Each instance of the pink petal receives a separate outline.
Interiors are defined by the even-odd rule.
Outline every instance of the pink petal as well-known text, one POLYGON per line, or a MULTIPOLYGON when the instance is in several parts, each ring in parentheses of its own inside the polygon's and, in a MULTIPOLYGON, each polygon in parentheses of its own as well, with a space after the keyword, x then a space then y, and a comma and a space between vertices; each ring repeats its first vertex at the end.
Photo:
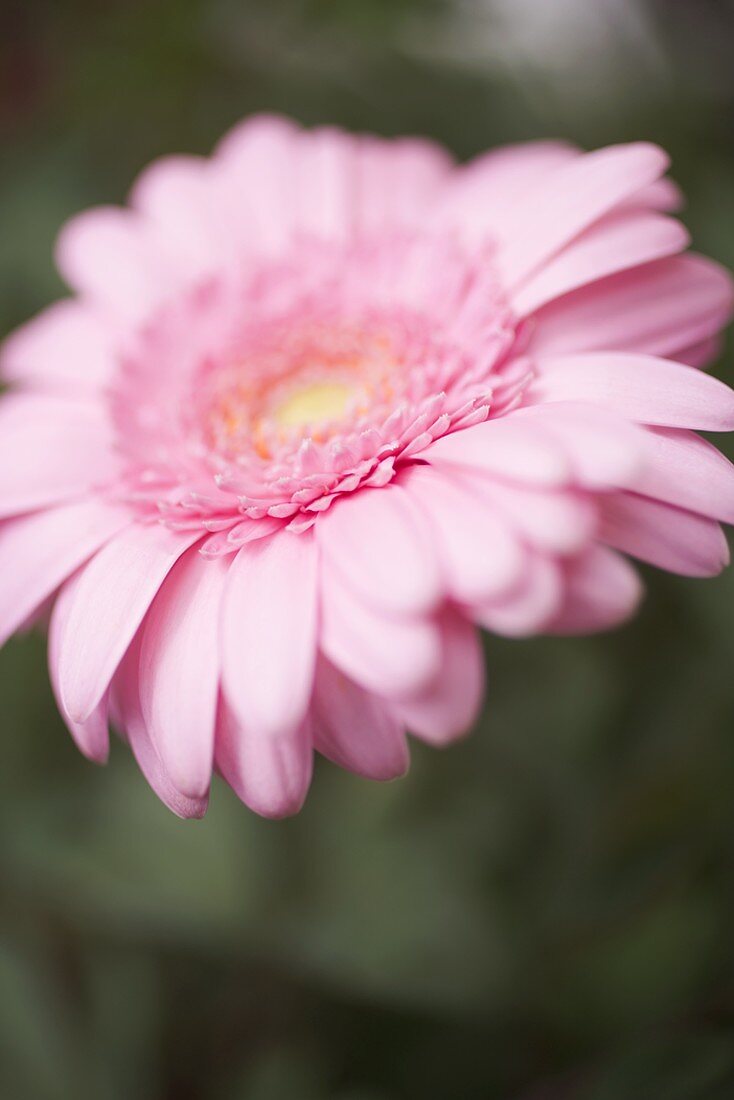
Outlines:
POLYGON ((645 466, 633 487, 641 494, 729 523, 734 523, 734 465, 710 443, 691 432, 667 430, 651 430, 645 433, 645 466))
POLYGON ((229 257, 231 234, 228 242, 227 223, 220 210, 211 163, 203 158, 191 156, 171 156, 158 159, 148 166, 137 179, 130 196, 131 206, 142 214, 159 247, 168 260, 177 264, 193 280, 216 272, 229 257))
POLYGON ((466 733, 475 721, 481 707, 484 685, 484 658, 477 631, 470 623, 456 612, 448 611, 441 618, 441 627, 443 650, 443 662, 438 676, 419 696, 394 704, 394 711, 414 734, 435 745, 442 745, 466 733))
POLYGON ((536 489, 518 485, 508 485, 481 475, 465 474, 464 481, 470 487, 483 508, 491 509, 505 520, 523 541, 535 549, 555 555, 565 555, 578 552, 595 534, 597 519, 595 505, 587 496, 576 492, 536 489))
POLYGON ((0 401, 0 519, 59 503, 102 485, 117 474, 117 462, 110 448, 110 429, 100 409, 94 405, 43 394, 20 393, 7 396, 0 401))
POLYGON ((480 624, 497 634, 518 637, 535 634, 545 630, 558 612, 563 596, 562 575, 560 566, 554 560, 538 554, 528 555, 523 580, 513 592, 503 599, 471 607, 472 617, 480 624))
POLYGON ((550 172, 533 194, 533 201, 508 219, 503 235, 504 244, 497 260, 506 286, 514 287, 590 225, 640 189, 656 180, 666 169, 668 162, 666 154, 655 145, 640 143, 609 147, 575 159, 550 172))
POLYGON ((610 546, 663 569, 689 576, 711 576, 720 572, 729 562, 729 552, 725 536, 719 524, 705 517, 626 492, 608 496, 603 503, 603 517, 599 537, 610 546))
POLYGON ((323 569, 321 584, 321 606, 322 622, 320 639, 322 650, 332 663, 366 689, 387 697, 406 696, 418 693, 435 677, 441 662, 440 632, 432 621, 424 618, 391 618, 362 603, 332 569, 323 569))
POLYGON ((439 225, 457 226, 467 241, 476 244, 500 234, 507 216, 525 200, 552 171, 580 157, 579 151, 561 142, 536 141, 505 146, 485 153, 457 169, 436 215, 439 225))
POLYGON ((618 414, 592 404, 577 402, 554 402, 553 404, 528 406, 513 412, 514 418, 527 421, 543 434, 548 434, 562 446, 572 469, 573 480, 582 487, 596 490, 631 486, 642 468, 646 432, 618 414))
POLYGON ((231 566, 225 597, 223 624, 223 682, 225 695, 239 722, 254 737, 274 737, 289 734, 302 723, 307 710, 312 688, 316 648, 317 612, 317 548, 311 534, 298 535, 282 532, 271 537, 246 544, 239 552, 231 566))
POLYGON ((57 265, 63 277, 73 289, 121 319, 136 321, 146 316, 168 295, 181 284, 174 261, 167 263, 146 233, 143 221, 134 212, 110 206, 102 206, 80 213, 66 223, 59 236, 56 252, 57 265))
POLYGON ((125 655, 114 678, 112 687, 113 721, 125 734, 141 771, 155 793, 170 810, 182 819, 202 818, 206 812, 208 804, 208 793, 196 798, 187 797, 176 788, 161 762, 144 722, 141 710, 138 675, 140 659, 140 635, 138 634, 125 655))
POLYGON ((82 723, 75 722, 66 714, 61 700, 58 678, 60 637, 65 628, 73 595, 76 578, 71 578, 62 588, 55 602, 49 626, 48 659, 50 679, 57 705, 74 740, 81 752, 91 760, 101 764, 106 763, 109 753, 108 698, 106 694, 86 721, 82 723))
POLYGON ((565 567, 565 585, 563 606, 550 626, 552 633, 571 634, 606 630, 621 624, 637 610, 642 594, 642 586, 636 571, 628 561, 610 549, 597 545, 571 562, 565 567))
POLYGON ((526 317, 549 302, 571 291, 605 277, 682 251, 689 242, 689 235, 681 223, 663 216, 644 212, 617 211, 592 227, 537 272, 511 299, 516 315, 526 317))
POLYGON ((197 534, 173 532, 162 526, 133 525, 107 543, 83 571, 75 585, 69 613, 59 638, 58 680, 60 696, 65 710, 75 722, 85 722, 105 692, 120 661, 165 577, 180 556, 194 540, 197 534))
POLYGON ((607 353, 585 353, 539 360, 539 374, 527 393, 528 400, 539 403, 573 400, 594 402, 642 424, 673 427, 685 427, 712 431, 731 430, 734 426, 734 392, 722 382, 695 369, 670 361, 647 356, 611 352, 607 353))
POLYGON ((94 500, 59 507, 0 524, 0 644, 4 642, 75 570, 129 522, 129 516, 122 510, 94 500))
POLYGON ((685 255, 661 260, 615 275, 573 292, 543 308, 536 316, 528 350, 534 355, 550 355, 613 349, 666 357, 678 358, 678 352, 718 333, 731 317, 734 298, 732 278, 723 267, 696 255, 685 255))
POLYGON ((360 687, 320 655, 316 673, 313 708, 314 742, 316 749, 336 764, 367 778, 378 780, 389 780, 404 774, 409 767, 409 753, 402 725, 399 720, 391 715, 385 703, 360 687))
POLYGON ((312 771, 312 742, 310 721, 307 717, 299 725, 285 733, 267 735, 239 724, 233 714, 223 701, 220 711, 216 740, 216 760, 219 771, 241 800, 253 811, 265 817, 278 819, 297 813, 303 805, 310 783, 312 771))
POLYGON ((401 487, 391 485, 381 489, 366 489, 347 495, 319 517, 316 527, 317 537, 326 561, 334 565, 361 598, 390 612, 410 614, 432 610, 442 598, 442 584, 429 527, 424 516, 401 487))
POLYGON ((201 797, 210 786, 220 671, 219 630, 220 608, 229 562, 221 559, 209 562, 194 549, 184 553, 166 578, 154 600, 143 626, 139 678, 139 691, 144 722, 167 774, 177 789, 191 798, 201 797))
POLYGON ((113 344, 107 327, 88 305, 75 300, 65 300, 56 303, 16 330, 7 338, 0 349, 0 372, 5 380, 51 388, 67 394, 73 388, 96 390, 110 381, 116 365, 113 344))
POLYGON ((478 497, 464 486, 452 467, 441 468, 425 465, 415 465, 404 472, 400 483, 425 512, 431 523, 431 542, 436 546, 450 595, 460 602, 481 602, 509 589, 518 581, 524 562, 524 551, 505 520, 490 508, 481 506, 478 497))
POLYGON ((422 453, 430 463, 445 463, 477 470, 511 480, 526 481, 531 484, 552 486, 566 484, 570 477, 570 468, 562 449, 551 439, 543 438, 528 424, 509 414, 439 438, 422 453))

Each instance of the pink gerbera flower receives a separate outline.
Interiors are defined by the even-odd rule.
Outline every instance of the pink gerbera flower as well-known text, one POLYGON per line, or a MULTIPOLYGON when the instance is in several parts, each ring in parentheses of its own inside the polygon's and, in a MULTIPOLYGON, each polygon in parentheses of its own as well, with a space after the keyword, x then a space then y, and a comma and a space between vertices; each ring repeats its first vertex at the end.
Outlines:
POLYGON ((57 262, 76 296, 45 311, 6 341, 1 368, 14 389, 0 401, 0 629, 3 639, 51 605, 50 672, 59 706, 81 751, 101 762, 108 753, 108 719, 125 736, 153 788, 177 814, 199 817, 205 809, 214 768, 256 812, 279 817, 300 808, 310 782, 313 749, 358 773, 383 780, 403 773, 408 762, 405 730, 439 745, 468 729, 480 703, 484 669, 474 622, 504 636, 598 630, 625 620, 641 595, 637 574, 623 553, 689 576, 715 574, 728 559, 719 520, 734 520, 734 467, 694 431, 734 428, 734 393, 698 369, 711 359, 732 307, 732 280, 715 263, 686 254, 687 232, 666 213, 678 200, 663 151, 644 143, 584 154, 566 145, 541 143, 500 149, 460 167, 427 141, 352 137, 332 129, 303 132, 285 120, 260 117, 229 133, 210 160, 176 156, 153 164, 134 185, 129 209, 97 208, 72 219, 60 237, 57 262))

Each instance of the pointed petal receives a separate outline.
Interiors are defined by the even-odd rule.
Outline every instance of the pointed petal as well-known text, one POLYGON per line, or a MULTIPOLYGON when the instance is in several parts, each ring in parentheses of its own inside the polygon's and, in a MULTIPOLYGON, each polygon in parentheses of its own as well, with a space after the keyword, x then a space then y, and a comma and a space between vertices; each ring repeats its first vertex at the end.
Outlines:
POLYGON ((0 524, 0 645, 4 642, 75 570, 129 522, 129 517, 124 510, 96 501, 85 501, 80 503, 68 504, 0 524))
POLYGON ((178 558, 193 541, 196 535, 173 532, 162 526, 133 525, 107 543, 80 574, 63 631, 60 632, 58 670, 60 696, 65 710, 75 722, 85 722, 105 692, 120 661, 164 579, 178 558))
POLYGON ((310 721, 307 717, 295 728, 282 733, 268 734, 246 727, 239 723, 230 708, 222 701, 216 740, 216 760, 219 771, 241 800, 253 811, 265 817, 277 819, 293 815, 301 809, 309 788, 312 771, 312 742, 310 721))
POLYGON ((671 218, 642 211, 618 211, 595 225, 539 270, 511 299, 514 310, 519 317, 526 317, 541 307, 571 291, 621 271, 675 254, 686 248, 690 237, 682 224, 671 218))
POLYGON ((185 819, 202 818, 207 810, 209 796, 208 791, 200 797, 194 798, 187 797, 176 788, 161 762, 144 722, 141 709, 138 677, 140 658, 140 635, 138 634, 131 644, 120 665, 113 682, 111 693, 114 724, 124 733, 139 766, 148 783, 159 798, 174 814, 185 819))
POLYGON ((210 787, 220 671, 219 625, 221 603, 229 562, 223 559, 207 560, 195 548, 187 551, 174 566, 155 597, 142 629, 139 687, 143 718, 167 774, 177 789, 189 797, 200 798, 210 787))
POLYGON ((426 514, 431 524, 431 541, 436 546, 449 594, 458 601, 470 603, 489 599, 511 588, 519 579, 524 562, 524 550, 507 522, 490 507, 482 506, 477 494, 466 488, 454 468, 447 465, 442 468, 417 464, 404 472, 401 483, 426 514))
POLYGON ((336 668, 322 654, 318 662, 315 683, 313 713, 315 747, 319 752, 338 765, 367 778, 378 780, 389 780, 405 774, 409 765, 409 753, 402 723, 390 713, 387 705, 372 693, 366 691, 336 668))
POLYGON ((497 258, 506 286, 514 287, 589 226, 633 194, 660 177, 668 165, 667 155, 656 146, 641 142, 627 145, 607 147, 574 159, 551 172, 533 194, 533 202, 508 218, 504 234, 505 243, 497 258))
POLYGON ((62 588, 55 602, 49 625, 48 654, 49 673, 53 692, 60 712, 75 742, 80 750, 88 759, 101 764, 106 763, 109 753, 108 698, 106 694, 86 721, 82 723, 74 722, 65 711, 61 699, 58 679, 59 649, 60 637, 65 627, 73 594, 76 577, 72 577, 62 588))
POLYGON ((599 533, 602 540, 610 546, 663 569, 689 576, 701 577, 717 575, 728 563, 729 555, 727 541, 719 524, 705 517, 656 501, 629 493, 609 495, 602 504, 602 522, 599 533))
POLYGON ((414 698, 394 703, 394 710, 410 731, 424 740, 436 745, 442 745, 467 733, 477 717, 481 706, 484 686, 484 659, 477 631, 474 626, 456 612, 447 610, 441 617, 443 661, 439 674, 424 692, 414 698))
POLYGON ((538 362, 539 372, 528 393, 528 399, 538 403, 573 400, 595 403, 643 424, 673 427, 685 427, 712 431, 731 430, 734 426, 734 392, 722 382, 693 368, 667 360, 618 352, 603 353, 597 352, 543 359, 538 362))
POLYGON ((289 733, 301 724, 306 713, 311 693, 316 652, 317 608, 317 547, 310 533, 299 535, 282 532, 271 537, 246 544, 239 552, 231 566, 225 596, 223 622, 223 683, 225 695, 240 724, 254 736, 277 736, 289 733))
POLYGON ((549 627, 549 632, 561 634, 585 633, 606 630, 622 624, 637 610, 642 594, 642 586, 636 570, 625 558, 604 546, 596 545, 566 566, 563 604, 558 614, 549 627))
POLYGON ((333 570, 324 569, 321 583, 321 606, 322 624, 320 641, 323 651, 332 663, 367 690, 387 697, 404 696, 417 693, 435 677, 441 661, 440 635, 434 621, 422 618, 390 618, 364 605, 333 570))
POLYGON ((433 609, 442 597, 442 585, 429 527, 423 515, 400 486, 391 485, 384 488, 359 491, 336 503, 317 520, 316 533, 326 561, 333 563, 357 594, 387 611, 402 614, 419 613, 433 609))

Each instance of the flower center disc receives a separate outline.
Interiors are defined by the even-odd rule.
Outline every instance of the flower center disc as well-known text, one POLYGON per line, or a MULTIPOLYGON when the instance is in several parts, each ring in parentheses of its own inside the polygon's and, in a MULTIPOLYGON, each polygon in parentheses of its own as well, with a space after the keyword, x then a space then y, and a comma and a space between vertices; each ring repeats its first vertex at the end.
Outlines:
POLYGON ((355 391, 353 387, 343 382, 323 380, 313 382, 290 393, 273 409, 272 418, 280 428, 302 428, 323 424, 341 417, 345 414, 355 391))

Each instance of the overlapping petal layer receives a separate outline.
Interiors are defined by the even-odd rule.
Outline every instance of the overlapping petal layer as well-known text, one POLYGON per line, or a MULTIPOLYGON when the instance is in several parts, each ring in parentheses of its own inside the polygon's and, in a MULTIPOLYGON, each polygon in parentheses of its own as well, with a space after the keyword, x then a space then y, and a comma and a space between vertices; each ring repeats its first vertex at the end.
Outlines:
POLYGON ((73 737, 90 759, 106 759, 109 719, 127 740, 151 786, 176 814, 195 817, 205 812, 214 767, 255 812, 277 817, 297 811, 308 791, 314 751, 371 779, 393 779, 409 766, 405 731, 441 745, 469 729, 482 699, 483 662, 475 624, 506 636, 603 630, 629 617, 642 593, 628 555, 693 577, 717 573, 729 557, 719 521, 734 521, 734 467, 696 432, 734 429, 734 394, 703 371, 732 312, 732 279, 715 263, 686 253, 687 233, 669 214, 678 202, 662 150, 642 142, 586 154, 562 144, 540 143, 497 150, 460 167, 431 142, 352 136, 330 129, 305 132, 285 120, 263 117, 245 122, 224 139, 211 158, 167 157, 142 173, 126 209, 100 208, 72 218, 59 239, 58 263, 75 296, 42 313, 5 341, 0 366, 13 391, 0 401, 0 637, 7 638, 54 598, 49 645, 52 684, 73 737))

